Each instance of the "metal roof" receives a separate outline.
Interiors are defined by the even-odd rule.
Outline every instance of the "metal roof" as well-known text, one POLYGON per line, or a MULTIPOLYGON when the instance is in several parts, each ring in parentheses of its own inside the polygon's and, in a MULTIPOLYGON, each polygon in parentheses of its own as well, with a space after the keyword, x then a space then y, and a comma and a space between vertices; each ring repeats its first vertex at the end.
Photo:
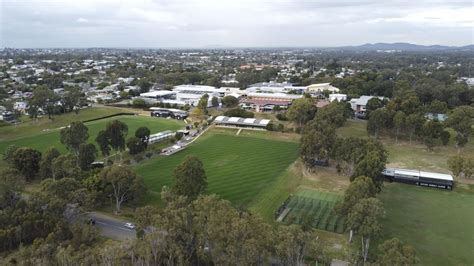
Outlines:
POLYGON ((259 127, 263 127, 267 126, 270 122, 270 120, 266 119, 245 118, 237 117, 217 116, 214 120, 215 123, 218 124, 240 125, 254 126, 259 127))
POLYGON ((391 176, 395 175, 399 175, 412 176, 428 178, 444 180, 453 181, 453 179, 452 175, 447 174, 430 172, 415 170, 407 169, 387 168, 382 172, 385 174, 391 175, 391 176))

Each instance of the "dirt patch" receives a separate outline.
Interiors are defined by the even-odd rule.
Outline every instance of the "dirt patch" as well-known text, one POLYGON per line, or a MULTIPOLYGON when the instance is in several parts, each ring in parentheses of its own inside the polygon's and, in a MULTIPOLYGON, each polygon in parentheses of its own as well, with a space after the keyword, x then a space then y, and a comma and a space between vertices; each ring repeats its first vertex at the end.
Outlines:
POLYGON ((334 167, 316 167, 311 170, 307 168, 299 161, 295 163, 295 167, 291 168, 291 170, 295 176, 302 176, 303 178, 302 182, 300 187, 338 193, 343 193, 350 183, 349 178, 338 173, 334 167))

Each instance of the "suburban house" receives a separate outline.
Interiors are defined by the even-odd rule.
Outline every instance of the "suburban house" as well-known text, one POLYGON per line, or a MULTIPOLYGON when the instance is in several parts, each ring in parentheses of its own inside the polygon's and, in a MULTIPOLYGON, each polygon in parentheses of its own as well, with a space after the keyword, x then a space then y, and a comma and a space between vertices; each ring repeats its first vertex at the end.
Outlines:
POLYGON ((351 106, 354 111, 355 112, 361 114, 365 114, 367 102, 371 99, 375 97, 381 99, 379 100, 384 100, 385 98, 386 97, 376 96, 365 96, 365 95, 358 98, 354 98, 350 100, 350 102, 351 106))

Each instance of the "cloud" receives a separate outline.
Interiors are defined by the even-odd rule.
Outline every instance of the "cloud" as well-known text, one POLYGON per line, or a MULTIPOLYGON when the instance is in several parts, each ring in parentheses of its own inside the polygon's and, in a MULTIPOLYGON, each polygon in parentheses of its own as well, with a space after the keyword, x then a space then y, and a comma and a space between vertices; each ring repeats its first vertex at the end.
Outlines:
POLYGON ((77 19, 76 22, 79 23, 86 23, 90 20, 81 17, 77 19))
POLYGON ((459 1, 423 0, 417 1, 401 0, 397 1, 359 0, 198 0, 51 0, 10 1, 0 3, 0 46, 19 47, 86 47, 90 46, 181 47, 216 45, 227 46, 330 46, 356 44, 371 42, 392 42, 401 41, 434 44, 465 45, 473 42, 473 5, 471 1, 459 1))

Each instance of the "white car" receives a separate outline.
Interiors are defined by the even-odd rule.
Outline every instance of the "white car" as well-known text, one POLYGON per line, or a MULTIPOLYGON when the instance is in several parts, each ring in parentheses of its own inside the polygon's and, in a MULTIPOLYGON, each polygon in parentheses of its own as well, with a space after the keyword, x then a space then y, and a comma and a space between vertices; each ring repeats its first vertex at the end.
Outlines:
POLYGON ((125 225, 124 226, 129 229, 134 229, 137 227, 132 223, 125 223, 125 225))

